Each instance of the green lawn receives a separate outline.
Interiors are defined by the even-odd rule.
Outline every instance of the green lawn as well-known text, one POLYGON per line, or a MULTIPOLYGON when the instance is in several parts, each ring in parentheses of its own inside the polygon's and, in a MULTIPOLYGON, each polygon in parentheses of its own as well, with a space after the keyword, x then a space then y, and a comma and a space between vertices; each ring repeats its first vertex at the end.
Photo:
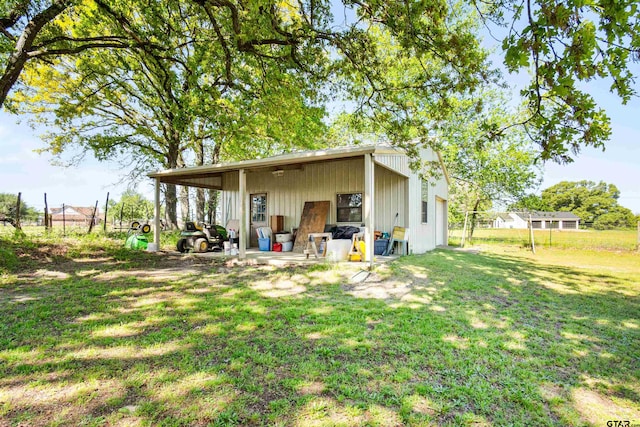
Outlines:
POLYGON ((640 421, 640 255, 542 250, 537 256, 511 249, 480 254, 440 250, 421 256, 410 256, 378 270, 362 284, 348 280, 358 271, 357 264, 337 267, 321 264, 306 268, 240 267, 196 257, 127 252, 110 240, 97 237, 81 242, 69 239, 60 243, 36 238, 15 242, 0 236, 0 425, 327 425, 451 425, 604 426, 609 419, 640 421))

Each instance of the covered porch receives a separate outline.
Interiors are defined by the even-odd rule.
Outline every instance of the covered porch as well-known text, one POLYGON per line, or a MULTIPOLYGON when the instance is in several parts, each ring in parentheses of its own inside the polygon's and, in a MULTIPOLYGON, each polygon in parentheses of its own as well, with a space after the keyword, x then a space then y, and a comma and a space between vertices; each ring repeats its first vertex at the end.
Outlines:
MULTIPOLYGON (((250 199, 258 187, 261 192, 270 193, 269 197, 278 203, 279 211, 286 210, 289 228, 295 227, 301 219, 300 210, 305 201, 328 200, 333 201, 339 192, 356 192, 362 195, 361 217, 357 221, 357 226, 363 227, 365 247, 373 248, 375 227, 389 227, 386 223, 393 224, 400 212, 399 225, 408 224, 409 176, 410 172, 406 155, 391 147, 366 146, 297 153, 261 159, 156 172, 149 175, 155 182, 155 240, 159 242, 160 224, 160 187, 161 183, 220 190, 225 192, 223 203, 227 203, 226 209, 233 211, 229 218, 238 220, 239 259, 262 261, 273 258, 275 263, 297 262, 318 262, 312 255, 307 261, 305 254, 293 252, 262 252, 251 248, 249 237, 252 229, 250 199), (380 175, 378 179, 380 190, 376 190, 376 174, 380 175), (349 170, 345 175, 340 175, 342 170, 349 170)), ((374 250, 367 250, 363 261, 370 265, 374 264, 374 250)), ((376 261, 380 262, 383 257, 375 256, 376 261)), ((333 210, 329 216, 336 220, 333 210)), ((205 256, 217 256, 214 252, 205 256)))

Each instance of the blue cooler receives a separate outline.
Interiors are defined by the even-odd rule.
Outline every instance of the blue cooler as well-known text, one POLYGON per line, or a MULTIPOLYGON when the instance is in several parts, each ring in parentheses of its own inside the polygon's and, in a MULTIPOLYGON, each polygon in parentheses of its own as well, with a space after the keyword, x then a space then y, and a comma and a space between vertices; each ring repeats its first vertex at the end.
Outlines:
POLYGON ((270 238, 258 238, 258 243, 260 252, 261 251, 270 251, 270 238))

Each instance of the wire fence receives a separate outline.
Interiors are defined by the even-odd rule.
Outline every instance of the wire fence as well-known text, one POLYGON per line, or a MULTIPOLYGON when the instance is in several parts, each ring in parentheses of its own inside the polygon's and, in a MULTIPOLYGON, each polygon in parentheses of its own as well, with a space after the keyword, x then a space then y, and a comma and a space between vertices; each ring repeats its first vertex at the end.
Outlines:
POLYGON ((107 232, 127 231, 135 220, 141 223, 152 221, 148 208, 141 214, 138 206, 121 203, 117 210, 109 206, 109 193, 106 194, 106 199, 101 203, 98 199, 93 206, 72 205, 65 203, 50 203, 47 198, 47 193, 44 194, 43 203, 39 204, 26 205, 22 198, 22 193, 17 193, 15 203, 4 203, 0 209, 0 230, 29 228, 31 233, 36 233, 40 227, 43 231, 61 235, 89 233, 96 230, 107 232))
MULTIPOLYGON (((534 243, 536 248, 545 248, 618 251, 638 251, 640 247, 640 222, 637 230, 632 229, 620 230, 562 230, 555 228, 533 230, 534 243)), ((467 238, 466 246, 480 246, 484 245, 505 246, 524 248, 530 248, 531 244, 530 233, 529 229, 512 229, 490 228, 476 228, 471 239, 467 238)), ((462 242, 463 231, 462 227, 454 227, 449 229, 449 246, 460 246, 462 242)))

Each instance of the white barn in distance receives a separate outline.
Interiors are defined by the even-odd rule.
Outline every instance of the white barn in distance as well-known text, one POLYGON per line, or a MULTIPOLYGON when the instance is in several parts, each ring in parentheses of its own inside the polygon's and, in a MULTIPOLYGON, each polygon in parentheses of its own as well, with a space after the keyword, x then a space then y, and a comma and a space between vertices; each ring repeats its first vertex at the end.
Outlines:
MULTIPOLYGON (((329 201, 330 205, 325 224, 364 226, 366 248, 373 248, 374 232, 379 231, 391 233, 394 225, 409 229, 408 247, 410 253, 420 254, 447 243, 447 218, 448 176, 439 154, 430 149, 420 149, 421 160, 438 163, 441 168, 440 177, 427 182, 409 168, 409 156, 392 146, 360 146, 293 153, 260 159, 163 171, 149 174, 156 181, 156 208, 159 212, 159 184, 165 183, 220 190, 224 227, 227 220, 237 220, 240 242, 240 257, 244 258, 246 249, 256 246, 251 230, 268 224, 256 222, 256 218, 263 220, 273 215, 283 216, 284 229, 288 231, 299 226, 305 201, 329 201)), ((366 259, 373 262, 373 250, 366 250, 366 259)), ((160 231, 156 231, 156 242, 160 231)))
POLYGON ((529 219, 531 219, 531 225, 533 229, 550 229, 573 230, 579 229, 580 218, 571 212, 548 212, 535 211, 531 212, 512 212, 499 214, 493 222, 493 228, 503 228, 524 229, 528 228, 529 219))

